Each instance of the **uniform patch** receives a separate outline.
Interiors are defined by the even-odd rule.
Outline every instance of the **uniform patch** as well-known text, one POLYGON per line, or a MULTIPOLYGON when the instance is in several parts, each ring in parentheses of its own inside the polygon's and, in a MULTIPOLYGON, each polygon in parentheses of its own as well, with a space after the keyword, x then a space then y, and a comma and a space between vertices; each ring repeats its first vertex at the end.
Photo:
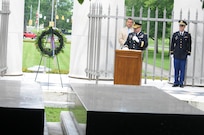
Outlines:
POLYGON ((141 42, 141 47, 145 46, 144 45, 144 41, 141 42))

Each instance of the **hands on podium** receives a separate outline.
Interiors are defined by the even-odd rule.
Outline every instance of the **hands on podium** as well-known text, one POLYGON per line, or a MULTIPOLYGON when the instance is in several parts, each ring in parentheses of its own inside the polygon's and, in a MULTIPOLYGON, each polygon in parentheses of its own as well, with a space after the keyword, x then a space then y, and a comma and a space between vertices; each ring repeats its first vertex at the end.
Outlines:
POLYGON ((125 45, 120 49, 125 50, 129 50, 128 45, 125 45))

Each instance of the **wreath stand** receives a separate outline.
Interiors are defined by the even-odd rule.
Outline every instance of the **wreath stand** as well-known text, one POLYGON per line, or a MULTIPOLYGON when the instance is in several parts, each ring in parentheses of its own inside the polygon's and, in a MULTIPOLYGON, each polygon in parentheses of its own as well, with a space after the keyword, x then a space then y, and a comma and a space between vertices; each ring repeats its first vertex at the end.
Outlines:
MULTIPOLYGON (((59 57, 55 56, 56 57, 58 69, 60 77, 60 80, 62 88, 63 88, 62 78, 61 75, 60 68, 58 60, 58 58, 59 57)), ((41 63, 42 63, 43 55, 41 55, 40 64, 39 62, 38 69, 36 74, 35 81, 36 81, 39 71, 41 63)), ((48 72, 48 74, 48 91, 49 89, 49 83, 50 77, 48 72)), ((50 68, 50 57, 49 59, 49 70, 50 68)))
MULTIPOLYGON (((36 75, 35 80, 36 81, 40 68, 40 66, 42 62, 43 57, 49 58, 49 70, 50 68, 50 58, 56 58, 57 62, 58 69, 60 77, 61 85, 63 89, 63 85, 61 75, 59 63, 58 59, 57 54, 61 52, 64 46, 64 39, 62 35, 56 30, 51 27, 47 30, 44 30, 40 35, 39 37, 38 35, 37 41, 38 49, 40 50, 41 54, 41 58, 39 63, 38 68, 36 75), (47 42, 48 38, 50 38, 50 46, 52 47, 49 48, 44 47, 46 46, 44 42, 45 38, 47 42), (54 35, 57 36, 60 44, 58 47, 56 47, 54 37, 54 35), (51 35, 51 37, 48 36, 47 38, 44 37, 48 35, 51 35)), ((50 79, 49 72, 48 74, 48 90, 49 88, 49 83, 50 79)))

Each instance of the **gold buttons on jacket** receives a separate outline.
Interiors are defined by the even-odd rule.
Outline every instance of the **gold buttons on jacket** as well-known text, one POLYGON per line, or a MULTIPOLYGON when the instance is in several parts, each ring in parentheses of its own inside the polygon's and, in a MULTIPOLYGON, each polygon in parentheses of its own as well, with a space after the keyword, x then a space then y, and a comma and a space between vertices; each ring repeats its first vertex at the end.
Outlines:
POLYGON ((180 48, 182 48, 182 39, 180 39, 180 48))

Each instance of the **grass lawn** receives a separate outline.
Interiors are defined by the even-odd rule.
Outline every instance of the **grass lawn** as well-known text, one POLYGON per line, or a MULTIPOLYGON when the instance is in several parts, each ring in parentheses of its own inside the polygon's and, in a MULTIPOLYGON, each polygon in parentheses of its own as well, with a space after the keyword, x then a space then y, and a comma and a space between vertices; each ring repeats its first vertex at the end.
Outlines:
MULTIPOLYGON (((40 62, 41 56, 40 52, 36 49, 35 42, 35 40, 24 40, 23 51, 23 72, 31 72, 27 70, 29 69, 27 68, 34 66, 38 66, 40 62)), ((65 44, 64 52, 57 55, 59 64, 60 66, 60 70, 62 74, 66 74, 69 73, 70 52, 70 43, 66 43, 68 44, 65 44)), ((58 71, 57 60, 52 58, 44 57, 42 57, 46 59, 44 59, 41 64, 42 65, 44 66, 45 62, 47 67, 52 69, 52 73, 59 73, 58 71), (49 65, 50 62, 50 67, 49 65)), ((154 65, 154 41, 151 39, 149 39, 148 58, 148 64, 154 65)), ((163 67, 165 70, 169 70, 169 56, 168 54, 169 40, 167 39, 166 38, 164 48, 165 46, 164 59, 163 67)), ((160 40, 158 40, 159 46, 159 51, 156 55, 156 61, 155 63, 156 67, 162 67, 162 49, 161 51, 162 47, 161 48, 162 41, 160 40)), ((145 58, 146 56, 144 53, 144 61, 145 63, 145 58)))
POLYGON ((46 117, 46 121, 49 122, 60 122, 60 115, 61 111, 68 111, 68 108, 57 108, 49 107, 45 107, 46 117))
POLYGON ((78 123, 86 123, 86 115, 87 117, 86 111, 83 106, 76 106, 72 108, 69 108, 69 111, 72 111, 78 123))
MULTIPOLYGON (((23 72, 29 72, 28 69, 30 67, 34 66, 38 66, 40 62, 41 56, 40 52, 37 50, 35 45, 35 41, 27 40, 29 41, 24 41, 23 50, 23 63, 22 68, 23 66, 23 72)), ((70 52, 70 44, 66 43, 64 48, 64 52, 57 55, 60 68, 60 72, 63 74, 67 74, 69 71, 70 52)), ((46 57, 42 57, 45 58, 43 59, 41 65, 45 66, 44 65, 45 62, 47 67, 52 69, 52 73, 58 73, 58 68, 57 61, 56 57, 55 59, 46 57), (50 67, 49 65, 50 62, 50 67)))
POLYGON ((72 111, 75 116, 75 117, 79 124, 80 123, 86 123, 86 113, 85 109, 81 106, 76 106, 73 108, 57 108, 49 107, 45 107, 46 117, 46 121, 49 122, 60 122, 60 115, 61 111, 72 111))
MULTIPOLYGON (((169 70, 170 63, 169 62, 169 39, 166 38, 164 42, 164 60, 163 67, 165 70, 169 70)), ((148 45, 149 43, 148 50, 148 64, 153 65, 154 65, 154 43, 155 41, 150 38, 149 37, 148 45)), ((158 39, 158 53, 156 53, 156 57, 155 64, 156 67, 162 68, 162 39, 158 39)), ((144 62, 146 62, 145 57, 146 59, 146 53, 145 55, 146 51, 144 54, 144 62)))
MULTIPOLYGON (((168 51, 165 51, 164 54, 164 60, 163 67, 165 70, 169 70, 170 63, 169 62, 169 58, 168 51)), ((162 68, 162 52, 160 51, 156 54, 156 58, 155 65, 157 67, 162 68)), ((154 65, 154 50, 153 49, 149 49, 148 52, 148 64, 153 65, 154 65)), ((146 62, 146 55, 144 52, 144 62, 146 62)))

